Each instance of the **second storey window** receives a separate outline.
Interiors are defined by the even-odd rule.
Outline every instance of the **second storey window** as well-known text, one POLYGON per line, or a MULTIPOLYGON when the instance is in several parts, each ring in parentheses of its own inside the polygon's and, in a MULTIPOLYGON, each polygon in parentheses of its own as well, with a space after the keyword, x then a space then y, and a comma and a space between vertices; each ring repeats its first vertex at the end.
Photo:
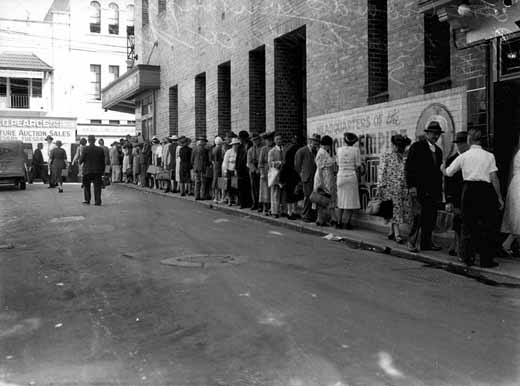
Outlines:
POLYGON ((109 6, 108 28, 108 30, 109 34, 113 34, 118 35, 119 33, 119 9, 116 3, 111 3, 109 6))
POLYGON ((5 77, 0 77, 0 97, 5 97, 7 94, 7 78, 5 77))
POLYGON ((37 97, 41 98, 42 96, 42 79, 37 78, 33 78, 32 81, 32 97, 37 97))
POLYGON ((447 22, 441 22, 436 14, 430 14, 426 13, 424 16, 424 53, 425 71, 424 69, 425 80, 424 89, 425 93, 433 92, 451 88, 450 69, 450 24, 447 22))
POLYGON ((101 100, 101 65, 93 64, 91 64, 90 67, 91 76, 90 85, 90 95, 91 99, 100 100, 101 100))
POLYGON ((95 33, 100 33, 101 29, 101 11, 100 4, 96 1, 92 1, 90 4, 90 32, 95 33))
POLYGON ((158 12, 160 13, 166 10, 166 0, 158 0, 158 12))
POLYGON ((142 25, 144 26, 149 24, 149 1, 147 0, 142 0, 142 25))
POLYGON ((109 72, 113 77, 111 81, 116 80, 119 76, 119 66, 115 65, 110 65, 109 68, 109 72))
POLYGON ((131 5, 128 5, 126 10, 127 14, 127 35, 134 35, 134 12, 135 10, 134 5, 130 4, 131 5))

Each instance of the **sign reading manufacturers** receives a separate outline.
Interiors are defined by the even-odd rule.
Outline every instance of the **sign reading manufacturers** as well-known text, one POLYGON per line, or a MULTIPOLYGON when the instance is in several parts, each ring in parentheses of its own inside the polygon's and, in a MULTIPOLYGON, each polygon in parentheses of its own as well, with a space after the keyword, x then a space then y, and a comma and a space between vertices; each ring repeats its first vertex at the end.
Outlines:
POLYGON ((2 118, 0 120, 0 140, 20 140, 27 143, 31 143, 44 142, 46 137, 49 135, 53 137, 55 141, 59 140, 65 143, 74 143, 76 139, 76 120, 71 118, 70 119, 62 118, 33 118, 29 119, 23 118, 2 118))
POLYGON ((360 185, 360 192, 363 209, 376 192, 377 188, 379 159, 385 153, 391 151, 391 137, 395 134, 407 135, 413 142, 422 135, 426 126, 433 120, 438 121, 445 132, 438 144, 443 149, 445 158, 451 153, 453 133, 465 129, 466 94, 464 89, 458 88, 384 103, 311 118, 307 122, 309 136, 315 133, 322 135, 327 135, 333 137, 335 149, 343 145, 343 133, 348 132, 355 132, 359 138, 358 145, 362 156, 363 166, 360 185))

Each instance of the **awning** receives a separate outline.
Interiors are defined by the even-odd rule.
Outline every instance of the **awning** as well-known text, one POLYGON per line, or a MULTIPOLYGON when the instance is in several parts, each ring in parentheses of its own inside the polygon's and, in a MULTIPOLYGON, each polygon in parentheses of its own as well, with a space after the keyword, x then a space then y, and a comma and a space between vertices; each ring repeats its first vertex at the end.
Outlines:
POLYGON ((37 56, 31 53, 3 52, 0 55, 0 69, 3 70, 17 71, 40 72, 49 72, 53 71, 53 68, 42 60, 37 56))
POLYGON ((156 89, 160 89, 160 66, 139 64, 102 89, 102 107, 103 109, 135 114, 135 97, 139 94, 148 90, 156 89))

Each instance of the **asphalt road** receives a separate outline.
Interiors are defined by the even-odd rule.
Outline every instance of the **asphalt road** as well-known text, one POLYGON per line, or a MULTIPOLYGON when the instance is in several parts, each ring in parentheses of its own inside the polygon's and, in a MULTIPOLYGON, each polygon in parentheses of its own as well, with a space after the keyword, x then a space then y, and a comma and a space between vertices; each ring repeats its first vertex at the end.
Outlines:
POLYGON ((520 384, 520 285, 511 282, 489 285, 415 262, 355 249, 338 243, 218 212, 184 201, 144 193, 116 186, 103 191, 103 207, 81 206, 82 197, 79 185, 66 185, 63 195, 41 185, 29 185, 26 191, 0 190, 0 244, 13 243, 14 249, 0 249, 0 385, 133 385, 206 386, 271 385, 275 386, 430 385, 476 385, 511 386, 520 384), (165 258, 187 264, 183 267, 161 264, 165 258))

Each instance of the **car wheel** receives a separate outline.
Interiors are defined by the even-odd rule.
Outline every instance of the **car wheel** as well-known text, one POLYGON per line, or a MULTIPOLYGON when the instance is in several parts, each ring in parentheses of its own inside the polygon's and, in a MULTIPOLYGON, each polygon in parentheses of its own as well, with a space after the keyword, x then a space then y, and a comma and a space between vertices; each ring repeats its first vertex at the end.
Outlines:
POLYGON ((26 188, 26 181, 24 180, 20 180, 19 183, 19 189, 21 190, 25 190, 26 188))

